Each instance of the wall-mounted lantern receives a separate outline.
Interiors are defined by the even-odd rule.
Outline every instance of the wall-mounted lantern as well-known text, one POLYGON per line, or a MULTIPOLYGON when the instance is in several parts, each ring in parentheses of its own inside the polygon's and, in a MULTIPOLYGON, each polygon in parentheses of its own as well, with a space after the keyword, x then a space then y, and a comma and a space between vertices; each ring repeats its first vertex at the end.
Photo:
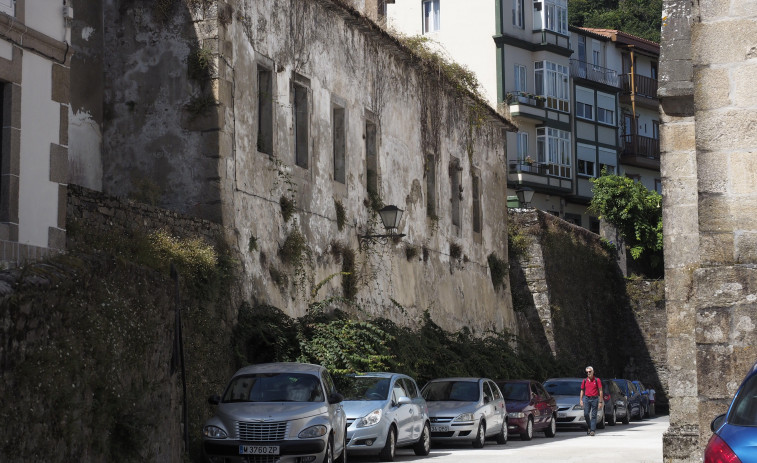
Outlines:
POLYGON ((369 240, 374 241, 381 240, 385 243, 390 238, 400 238, 405 236, 405 234, 399 234, 395 232, 398 227, 404 211, 393 205, 387 205, 378 211, 383 225, 387 232, 387 234, 358 235, 361 242, 364 240, 369 240))
POLYGON ((518 198, 519 203, 520 207, 525 208, 531 208, 531 202, 535 193, 533 189, 528 187, 521 187, 515 191, 518 198))

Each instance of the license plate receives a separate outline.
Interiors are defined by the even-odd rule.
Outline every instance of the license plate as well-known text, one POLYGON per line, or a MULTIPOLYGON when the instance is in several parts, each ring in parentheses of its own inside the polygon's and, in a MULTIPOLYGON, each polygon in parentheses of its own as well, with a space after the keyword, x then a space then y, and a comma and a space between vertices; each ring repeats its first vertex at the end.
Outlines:
POLYGON ((279 455, 280 451, 280 446, 251 445, 239 445, 239 455, 279 455))
POLYGON ((567 413, 563 412, 558 412, 557 417, 560 418, 565 418, 567 417, 567 413))
POLYGON ((431 432, 446 432, 450 429, 446 426, 431 426, 431 432))

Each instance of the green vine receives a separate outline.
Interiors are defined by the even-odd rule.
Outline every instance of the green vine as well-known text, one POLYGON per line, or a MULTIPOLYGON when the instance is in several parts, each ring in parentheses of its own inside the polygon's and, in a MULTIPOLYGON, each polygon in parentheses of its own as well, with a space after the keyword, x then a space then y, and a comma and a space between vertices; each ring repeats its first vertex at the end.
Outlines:
POLYGON ((341 200, 335 199, 334 201, 336 213, 336 218, 338 230, 342 231, 344 227, 346 219, 346 213, 345 208, 341 200))
POLYGON ((487 259, 490 271, 491 279, 495 289, 498 289, 503 287, 505 283, 505 279, 508 274, 508 265, 507 261, 498 258, 495 253, 491 253, 487 259))
POLYGON ((286 196, 282 195, 280 198, 279 202, 283 219, 285 223, 289 221, 293 215, 295 211, 295 205, 294 200, 286 196))

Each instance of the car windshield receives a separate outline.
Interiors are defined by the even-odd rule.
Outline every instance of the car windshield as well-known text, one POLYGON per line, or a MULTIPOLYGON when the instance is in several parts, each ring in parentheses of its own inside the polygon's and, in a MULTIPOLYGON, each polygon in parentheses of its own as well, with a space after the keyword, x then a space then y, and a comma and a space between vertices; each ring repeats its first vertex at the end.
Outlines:
POLYGON ((727 423, 738 426, 757 426, 757 375, 754 375, 748 379, 735 399, 731 407, 731 411, 728 417, 727 423))
POLYGON ((521 401, 525 401, 529 400, 530 392, 528 383, 516 383, 498 383, 503 395, 506 400, 521 401))
POLYGON ((439 381, 429 383, 422 391, 423 398, 428 401, 479 401, 479 385, 477 381, 439 381))
POLYGON ((624 395, 628 395, 628 392, 626 388, 626 384, 625 381, 620 381, 614 380, 615 384, 619 387, 621 391, 624 395))
POLYGON ((322 402, 325 397, 318 377, 312 374, 294 373, 258 373, 260 374, 241 375, 232 379, 223 397, 223 402, 322 402))
POLYGON ((569 381, 549 381, 544 384, 545 389, 552 395, 573 395, 577 396, 580 395, 581 380, 571 380, 569 381))
POLYGON ((385 400, 388 398, 390 381, 390 378, 383 378, 364 376, 346 376, 340 383, 340 392, 342 392, 346 400, 353 401, 385 400))

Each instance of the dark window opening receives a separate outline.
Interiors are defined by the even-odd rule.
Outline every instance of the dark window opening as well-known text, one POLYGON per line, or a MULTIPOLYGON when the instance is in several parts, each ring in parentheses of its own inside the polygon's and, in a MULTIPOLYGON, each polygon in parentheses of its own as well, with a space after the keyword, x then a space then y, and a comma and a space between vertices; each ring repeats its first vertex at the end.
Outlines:
POLYGON ((309 112, 308 107, 308 92, 306 87, 294 83, 294 118, 295 152, 295 161, 297 166, 304 168, 308 168, 308 148, 309 132, 308 116, 309 112))
POLYGON ((451 198, 451 217, 453 225, 460 226, 460 204, 462 197, 461 178, 461 169, 459 165, 459 161, 453 161, 450 165, 450 182, 451 192, 450 190, 451 198))
POLYGON ((435 157, 432 155, 426 155, 426 162, 425 171, 426 179, 426 196, 427 216, 432 217, 436 217, 436 170, 435 157))
POLYGON ((271 155, 273 154, 273 96, 272 73, 269 69, 259 68, 258 71, 258 128, 257 151, 271 155))
POLYGON ((367 192, 372 195, 378 195, 379 191, 378 184, 377 134, 377 128, 375 123, 367 120, 365 127, 366 169, 366 182, 367 192))
POLYGON ((477 174, 472 177, 472 190, 471 192, 473 204, 473 209, 472 213, 473 217, 473 231, 476 233, 481 233, 482 229, 481 211, 480 178, 477 174))
POLYGON ((333 143, 334 181, 342 183, 346 183, 345 154, 345 108, 335 107, 333 110, 333 143))

